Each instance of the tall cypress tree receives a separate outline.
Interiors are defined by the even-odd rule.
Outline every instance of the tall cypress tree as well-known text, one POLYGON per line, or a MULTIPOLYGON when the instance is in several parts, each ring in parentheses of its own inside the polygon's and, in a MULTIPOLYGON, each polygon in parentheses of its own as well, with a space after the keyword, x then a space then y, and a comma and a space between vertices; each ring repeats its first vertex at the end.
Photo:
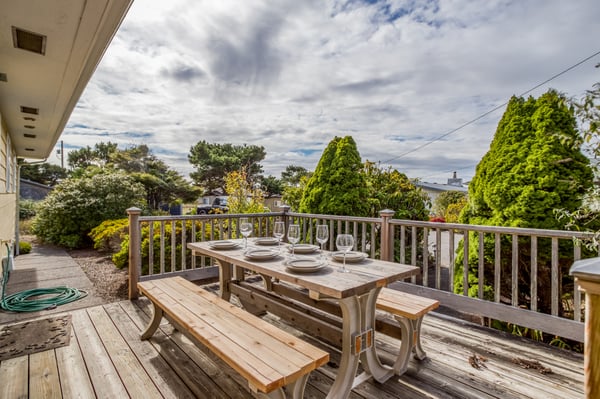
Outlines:
MULTIPOLYGON (((461 214, 460 222, 470 224, 550 229, 565 229, 564 222, 559 220, 553 212, 557 209, 575 210, 579 207, 583 194, 593 181, 593 175, 589 163, 578 145, 576 124, 573 112, 566 104, 565 98, 554 90, 550 90, 537 99, 512 97, 498 126, 488 152, 477 166, 476 173, 469 186, 469 202, 461 214)), ((547 311, 550 306, 550 259, 544 254, 550 254, 550 248, 544 248, 548 243, 539 242, 538 277, 539 309, 547 311)), ((528 242, 519 242, 519 283, 526 282, 520 290, 519 304, 526 304, 528 299, 530 275, 529 268, 531 256, 528 242)), ((508 254, 511 242, 502 242, 503 259, 502 270, 502 296, 511 297, 511 263, 508 254)), ((486 295, 492 293, 494 252, 493 237, 485 237, 486 295)), ((473 237, 469 254, 471 295, 477 295, 477 238, 473 237)), ((462 293, 462 251, 457 258, 455 278, 455 290, 462 293)), ((569 264, 563 266, 563 275, 567 276, 569 264)), ((566 251, 573 249, 561 248, 566 251)))
POLYGON ((354 140, 350 135, 343 138, 336 137, 329 143, 305 189, 300 204, 300 212, 337 215, 364 216, 368 215, 367 188, 364 176, 361 172, 362 166, 361 159, 354 140))

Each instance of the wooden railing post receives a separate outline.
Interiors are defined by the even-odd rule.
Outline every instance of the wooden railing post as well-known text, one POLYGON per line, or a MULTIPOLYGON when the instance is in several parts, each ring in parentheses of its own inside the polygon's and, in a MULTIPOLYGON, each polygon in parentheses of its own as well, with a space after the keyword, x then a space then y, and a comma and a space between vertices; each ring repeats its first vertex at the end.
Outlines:
POLYGON ((141 209, 134 207, 126 209, 129 219, 129 284, 128 293, 129 299, 137 299, 139 295, 137 285, 141 271, 141 230, 139 224, 139 217, 141 214, 141 209))
POLYGON ((570 274, 574 276, 580 290, 586 292, 585 313, 585 330, 584 353, 584 374, 585 394, 587 399, 591 399, 600 398, 600 258, 593 258, 583 260, 575 261, 570 270, 570 274))
POLYGON ((381 219, 381 229, 380 256, 381 260, 390 261, 392 260, 392 240, 393 238, 391 234, 390 235, 391 227, 389 221, 396 212, 392 210, 386 209, 379 212, 381 219))

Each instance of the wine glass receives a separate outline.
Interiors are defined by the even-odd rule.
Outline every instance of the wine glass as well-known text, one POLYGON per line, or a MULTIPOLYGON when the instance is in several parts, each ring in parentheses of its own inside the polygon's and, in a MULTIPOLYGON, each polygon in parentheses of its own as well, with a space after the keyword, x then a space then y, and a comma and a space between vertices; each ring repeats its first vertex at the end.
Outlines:
POLYGON ((292 259, 295 255, 294 254, 294 250, 295 244, 299 243, 300 237, 300 226, 297 224, 290 224, 288 228, 288 240, 292 245, 292 259))
POLYGON ((280 244, 283 237, 285 233, 285 223, 281 221, 276 221, 274 224, 273 232, 273 236, 278 240, 278 249, 280 253, 281 251, 280 244))
POLYGON ((316 238, 317 242, 321 245, 321 253, 319 258, 324 259, 323 249, 323 245, 328 241, 329 235, 328 226, 325 224, 320 224, 322 225, 317 225, 316 234, 316 238))
POLYGON ((343 253, 343 265, 340 271, 343 272, 349 272, 349 270, 345 268, 346 262, 345 264, 346 255, 349 250, 353 248, 354 244, 354 240, 352 234, 339 234, 336 238, 336 243, 337 249, 343 253))
POLYGON ((248 218, 240 218, 240 233, 243 235, 244 239, 244 250, 246 250, 247 246, 247 239, 252 233, 253 228, 252 223, 248 222, 248 218))

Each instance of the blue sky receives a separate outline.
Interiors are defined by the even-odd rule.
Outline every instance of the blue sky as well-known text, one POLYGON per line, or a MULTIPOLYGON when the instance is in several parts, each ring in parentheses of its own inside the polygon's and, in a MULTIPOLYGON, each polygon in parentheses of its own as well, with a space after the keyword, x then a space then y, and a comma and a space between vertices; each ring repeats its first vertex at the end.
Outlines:
MULTIPOLYGON (((568 68, 600 50, 600 7, 597 0, 531 0, 359 1, 294 0, 264 1, 136 0, 75 109, 61 137, 67 150, 110 140, 123 147, 147 143, 158 157, 186 176, 193 169, 186 159, 191 146, 200 141, 264 146, 267 154, 263 164, 265 174, 280 177, 280 172, 293 163, 313 171, 325 147, 333 137, 352 135, 363 159, 398 169, 409 177, 431 182, 445 182, 455 170, 466 182, 473 176, 476 165, 487 151, 504 107, 453 133, 446 134, 568 68)), ((578 98, 600 80, 600 54, 530 93, 536 97, 550 88, 578 98)))

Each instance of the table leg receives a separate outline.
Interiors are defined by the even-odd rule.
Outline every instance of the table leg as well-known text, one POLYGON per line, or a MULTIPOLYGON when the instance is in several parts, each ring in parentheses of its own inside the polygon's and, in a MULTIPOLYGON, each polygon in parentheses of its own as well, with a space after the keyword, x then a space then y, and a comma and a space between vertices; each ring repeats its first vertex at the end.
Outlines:
POLYGON ((374 337, 376 316, 376 300, 381 288, 375 288, 368 293, 359 297, 355 296, 343 299, 339 301, 342 312, 343 321, 341 361, 337 376, 327 397, 328 399, 335 398, 347 398, 352 388, 372 377, 379 382, 384 382, 394 375, 394 370, 390 367, 382 365, 377 354, 374 337), (360 376, 356 376, 359 360, 363 363, 364 372, 360 376))
POLYGON ((341 361, 336 378, 326 399, 344 399, 348 397, 353 385, 359 362, 359 354, 354 352, 353 339, 355 335, 361 333, 361 305, 358 297, 355 296, 342 299, 339 302, 342 311, 343 321, 341 361))
POLYGON ((231 295, 231 291, 229 285, 232 279, 233 275, 233 267, 231 263, 226 262, 219 260, 215 261, 219 267, 219 281, 221 298, 229 302, 231 295))

